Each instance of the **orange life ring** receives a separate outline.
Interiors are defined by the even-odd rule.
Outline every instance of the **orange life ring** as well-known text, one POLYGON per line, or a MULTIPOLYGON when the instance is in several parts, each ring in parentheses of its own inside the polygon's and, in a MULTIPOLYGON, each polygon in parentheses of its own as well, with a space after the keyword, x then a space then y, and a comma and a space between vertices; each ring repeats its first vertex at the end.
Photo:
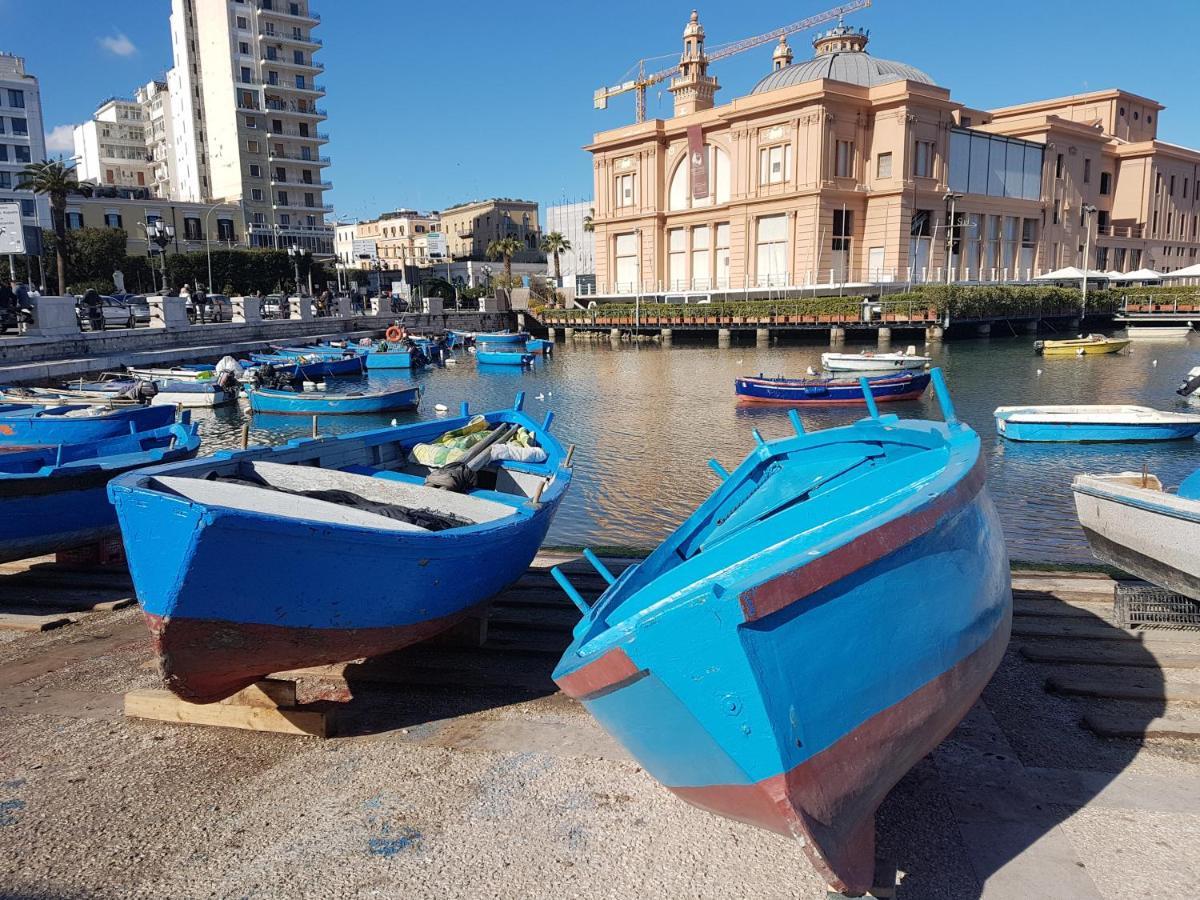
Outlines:
POLYGON ((399 327, 393 325, 387 329, 385 336, 389 342, 397 342, 402 338, 403 333, 399 327))

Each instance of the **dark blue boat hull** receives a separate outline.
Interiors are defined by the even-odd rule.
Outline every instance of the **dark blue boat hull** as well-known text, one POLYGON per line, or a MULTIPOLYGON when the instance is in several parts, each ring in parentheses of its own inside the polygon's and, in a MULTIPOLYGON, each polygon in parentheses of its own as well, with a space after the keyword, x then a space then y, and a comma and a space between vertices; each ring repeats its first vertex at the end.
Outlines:
MULTIPOLYGON (((866 405, 862 385, 857 380, 764 378, 760 377, 742 377, 735 379, 735 392, 739 399, 746 402, 820 406, 845 405, 866 405)), ((877 402, 908 400, 919 398, 930 384, 930 375, 926 373, 912 373, 868 379, 872 395, 877 402)))

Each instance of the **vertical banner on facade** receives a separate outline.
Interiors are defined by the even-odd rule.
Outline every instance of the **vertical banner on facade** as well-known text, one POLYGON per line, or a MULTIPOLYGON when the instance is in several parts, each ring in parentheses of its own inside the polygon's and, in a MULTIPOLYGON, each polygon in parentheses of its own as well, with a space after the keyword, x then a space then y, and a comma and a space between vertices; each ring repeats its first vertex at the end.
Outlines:
POLYGON ((687 133, 692 195, 692 199, 702 199, 709 197, 709 174, 708 155, 705 150, 701 126, 689 126, 687 133))

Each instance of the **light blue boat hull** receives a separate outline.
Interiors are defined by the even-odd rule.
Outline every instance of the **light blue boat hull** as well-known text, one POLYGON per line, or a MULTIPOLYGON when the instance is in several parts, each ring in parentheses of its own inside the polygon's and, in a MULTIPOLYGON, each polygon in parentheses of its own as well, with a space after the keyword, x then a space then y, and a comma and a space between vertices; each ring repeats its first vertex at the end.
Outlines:
POLYGON ((367 391, 355 393, 340 393, 313 391, 295 392, 261 388, 248 391, 251 409, 255 412, 294 415, 340 415, 377 413, 416 408, 419 404, 421 389, 417 384, 407 388, 385 391, 367 391))
POLYGON ((514 351, 497 351, 477 350, 476 359, 479 364, 488 365, 523 366, 533 365, 533 354, 514 351))
POLYGON ((997 433, 1008 440, 1030 442, 1066 442, 1077 443, 1170 441, 1190 439, 1200 432, 1200 424, 1159 424, 1155 425, 1028 423, 1007 421, 997 418, 997 433))
POLYGON ((174 420, 175 411, 168 407, 137 407, 113 410, 102 415, 81 417, 64 417, 58 409, 82 410, 89 404, 69 401, 62 408, 12 405, 0 410, 0 445, 17 445, 24 446, 86 443, 136 432, 147 431, 167 426, 174 420))
POLYGON ((366 366, 367 370, 412 369, 412 355, 409 350, 385 351, 372 351, 365 355, 366 366))

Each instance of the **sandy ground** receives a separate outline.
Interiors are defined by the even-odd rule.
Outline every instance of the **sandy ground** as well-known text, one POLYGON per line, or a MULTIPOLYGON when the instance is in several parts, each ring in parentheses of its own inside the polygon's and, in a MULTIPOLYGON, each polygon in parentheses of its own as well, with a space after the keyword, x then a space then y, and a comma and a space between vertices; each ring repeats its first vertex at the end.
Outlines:
MULTIPOLYGON (((342 736, 327 740, 126 720, 119 713, 122 692, 156 683, 138 609, 89 614, 65 629, 0 641, 0 896, 7 898, 361 898, 824 898, 825 888, 793 842, 692 809, 666 792, 601 731, 583 709, 550 690, 510 686, 531 673, 502 659, 495 663, 508 687, 356 685, 342 736)), ((1200 755, 1189 742, 1104 740, 1079 727, 1080 713, 1094 702, 1048 694, 1041 687, 1047 672, 1012 651, 968 719, 896 787, 878 814, 879 851, 899 867, 903 899, 1194 897, 1200 874, 1200 755)), ((1126 704, 1148 717, 1197 713, 1160 704, 1126 704)), ((543 679, 553 659, 532 663, 543 679)))

